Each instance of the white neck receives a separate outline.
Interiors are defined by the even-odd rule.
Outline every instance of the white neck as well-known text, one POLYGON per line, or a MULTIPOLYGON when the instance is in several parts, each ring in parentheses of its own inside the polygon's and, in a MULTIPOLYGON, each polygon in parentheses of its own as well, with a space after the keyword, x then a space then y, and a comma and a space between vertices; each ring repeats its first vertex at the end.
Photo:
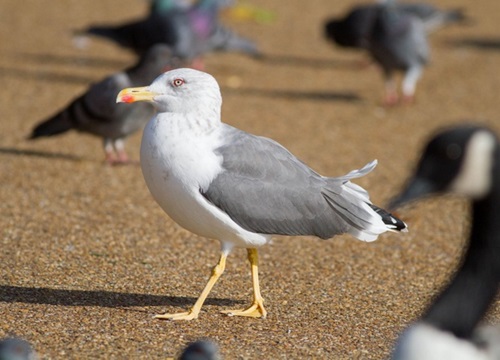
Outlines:
POLYGON ((492 169, 494 161, 493 154, 495 148, 496 140, 489 132, 481 131, 474 135, 469 142, 466 150, 465 159, 459 174, 451 186, 451 190, 464 195, 477 199, 481 198, 487 194, 490 190, 492 185, 492 169))

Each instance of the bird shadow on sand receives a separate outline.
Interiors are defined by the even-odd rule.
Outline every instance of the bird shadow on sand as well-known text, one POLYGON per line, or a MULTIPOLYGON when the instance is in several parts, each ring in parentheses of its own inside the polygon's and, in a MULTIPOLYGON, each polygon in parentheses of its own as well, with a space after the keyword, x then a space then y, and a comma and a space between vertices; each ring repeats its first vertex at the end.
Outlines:
POLYGON ((362 101, 361 97, 355 93, 351 92, 332 92, 310 91, 279 90, 258 89, 243 88, 222 88, 222 92, 229 95, 254 96, 270 98, 279 98, 295 100, 329 101, 334 101, 357 102, 362 101))
POLYGON ((98 67, 116 69, 120 69, 130 65, 129 63, 122 60, 100 58, 96 57, 81 56, 63 55, 59 55, 47 53, 34 54, 32 53, 17 53, 12 56, 20 60, 30 61, 37 64, 42 63, 47 64, 77 66, 98 67))
POLYGON ((23 149, 9 148, 4 148, 0 147, 0 155, 2 154, 18 156, 27 156, 45 158, 54 159, 58 159, 74 161, 83 161, 84 159, 75 155, 59 153, 53 153, 44 151, 34 150, 23 149))
POLYGON ((448 40, 447 43, 453 46, 460 47, 464 47, 475 48, 481 50, 496 51, 500 51, 500 38, 484 38, 477 37, 473 38, 456 39, 448 40))
POLYGON ((310 58, 288 55, 270 55, 266 54, 259 57, 258 59, 263 62, 272 65, 282 65, 300 67, 307 67, 321 69, 346 68, 346 69, 359 70, 361 65, 355 61, 350 60, 332 59, 326 59, 310 58))
MULTIPOLYGON (((91 306, 115 308, 116 307, 151 306, 169 306, 184 307, 192 305, 196 302, 197 298, 191 297, 169 296, 105 291, 81 290, 70 290, 47 288, 0 285, 0 302, 13 303, 40 304, 67 306, 91 306)), ((244 301, 238 300, 214 298, 207 298, 205 305, 228 306, 244 303, 244 301)))
POLYGON ((79 84, 89 84, 95 82, 97 79, 85 76, 64 74, 57 73, 40 70, 26 70, 14 68, 11 68, 0 66, 0 77, 12 77, 29 80, 56 82, 79 84))

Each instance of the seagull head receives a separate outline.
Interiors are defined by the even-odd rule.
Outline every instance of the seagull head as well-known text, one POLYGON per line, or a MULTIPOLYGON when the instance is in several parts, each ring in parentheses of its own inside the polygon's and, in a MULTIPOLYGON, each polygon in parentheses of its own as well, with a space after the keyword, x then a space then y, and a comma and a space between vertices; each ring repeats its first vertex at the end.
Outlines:
POLYGON ((392 202, 391 207, 396 207, 402 204, 424 196, 439 193, 451 192, 461 194, 473 200, 480 200, 489 194, 494 183, 493 179, 496 153, 498 152, 498 140, 494 133, 485 128, 472 125, 464 125, 440 132, 430 140, 420 160, 415 173, 402 193, 392 202))
POLYGON ((117 102, 130 103, 141 101, 146 101, 154 104, 159 113, 194 113, 201 116, 207 116, 211 117, 216 116, 220 119, 220 111, 222 103, 222 99, 219 86, 216 80, 211 75, 197 70, 185 68, 180 68, 166 72, 155 79, 151 85, 144 87, 128 88, 121 90, 117 97, 117 102))

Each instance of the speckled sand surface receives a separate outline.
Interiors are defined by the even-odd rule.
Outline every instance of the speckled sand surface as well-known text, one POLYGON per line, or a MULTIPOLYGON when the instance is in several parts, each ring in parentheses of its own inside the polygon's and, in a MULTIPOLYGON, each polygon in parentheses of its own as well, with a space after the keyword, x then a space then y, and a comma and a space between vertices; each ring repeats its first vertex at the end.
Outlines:
MULTIPOLYGON (((100 140, 77 132, 35 142, 24 140, 33 125, 66 104, 96 80, 135 61, 133 55, 105 41, 93 40, 85 51, 73 47, 70 31, 94 23, 132 19, 145 11, 145 1, 136 0, 0 0, 0 8, 0 234, 0 335, 17 334, 32 342, 43 359, 162 359, 175 355, 188 342, 203 336, 219 341, 225 359, 380 359, 387 356, 399 331, 419 315, 456 265, 467 229, 467 204, 458 198, 429 200, 399 211, 411 228, 410 234, 385 234, 369 245, 344 235, 328 242, 310 238, 279 238, 261 250, 260 280, 269 315, 265 320, 225 317, 218 310, 244 306, 251 298, 251 282, 244 249, 231 254, 226 273, 215 287, 197 320, 189 322, 165 322, 151 319, 154 313, 179 311, 193 304, 219 254, 218 242, 198 237, 178 227, 160 210, 147 191, 139 166, 109 168, 103 164, 100 140)), ((344 1, 255 0, 251 2, 279 14, 273 24, 227 21, 242 34, 254 37, 268 57, 264 62, 233 54, 209 55, 206 68, 220 81, 224 98, 223 119, 234 126, 276 139, 319 172, 331 176, 340 175, 375 158, 381 163, 375 171, 357 182, 370 191, 374 203, 383 205, 398 191, 412 168, 422 143, 435 128, 467 119, 478 120, 499 130, 500 1, 439 0, 441 7, 464 7, 475 22, 469 26, 448 28, 432 36, 433 59, 418 88, 417 104, 387 110, 380 106, 382 84, 377 69, 359 67, 364 57, 357 53, 345 53, 332 48, 322 39, 320 25, 326 16, 344 12, 353 2, 344 1), (471 39, 496 41, 496 47, 475 46, 471 39)), ((132 156, 138 160, 139 133, 127 143, 132 156)), ((489 315, 489 320, 500 320, 498 303, 489 315)))

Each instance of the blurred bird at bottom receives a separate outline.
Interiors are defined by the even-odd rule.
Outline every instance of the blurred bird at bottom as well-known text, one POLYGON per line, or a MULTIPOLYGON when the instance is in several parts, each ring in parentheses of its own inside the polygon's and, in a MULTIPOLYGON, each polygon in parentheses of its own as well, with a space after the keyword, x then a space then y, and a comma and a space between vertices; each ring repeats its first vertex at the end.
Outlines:
POLYGON ((221 360, 219 353, 219 349, 217 345, 213 342, 208 340, 199 340, 188 345, 183 351, 178 360, 221 360))
POLYGON ((11 337, 0 340, 0 360, 36 360, 37 358, 36 354, 30 343, 25 340, 18 338, 11 337))

